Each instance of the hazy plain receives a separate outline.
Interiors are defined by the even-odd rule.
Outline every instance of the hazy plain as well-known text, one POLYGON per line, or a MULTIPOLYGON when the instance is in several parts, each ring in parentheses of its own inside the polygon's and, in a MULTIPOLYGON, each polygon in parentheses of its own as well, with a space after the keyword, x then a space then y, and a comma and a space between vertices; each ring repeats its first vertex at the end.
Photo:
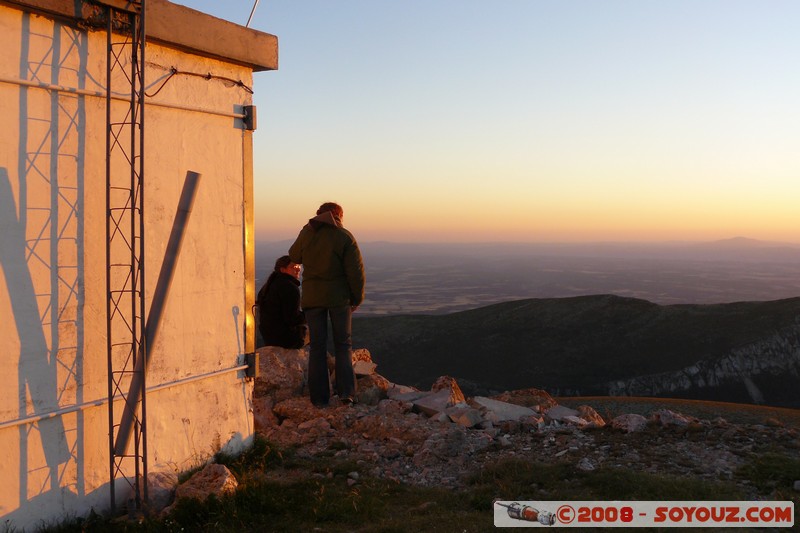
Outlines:
MULTIPOLYGON (((596 294, 611 294, 639 298, 661 304, 702 303, 725 303, 739 301, 764 301, 800 296, 800 245, 758 241, 742 238, 704 243, 649 243, 523 244, 496 243, 474 244, 418 244, 375 242, 360 243, 367 274, 367 297, 359 312, 364 315, 443 314, 517 299, 563 297, 596 294)), ((256 243, 256 285, 261 286, 277 258, 286 253, 291 241, 256 243)))

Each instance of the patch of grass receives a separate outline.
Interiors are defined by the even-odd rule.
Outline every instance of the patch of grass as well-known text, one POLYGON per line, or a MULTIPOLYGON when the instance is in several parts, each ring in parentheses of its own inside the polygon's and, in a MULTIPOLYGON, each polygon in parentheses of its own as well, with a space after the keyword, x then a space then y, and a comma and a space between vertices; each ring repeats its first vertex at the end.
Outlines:
POLYGON ((792 489, 794 481, 800 480, 800 459, 776 453, 764 453, 766 454, 753 456, 750 461, 738 469, 737 475, 749 480, 762 494, 769 494, 775 491, 786 493, 792 489))
POLYGON ((732 483, 712 482, 694 478, 653 474, 620 468, 601 468, 588 472, 580 470, 570 464, 548 464, 517 460, 510 460, 496 464, 473 477, 470 482, 476 495, 480 494, 484 501, 491 493, 493 498, 503 499, 554 500, 703 500, 722 499, 735 500, 743 497, 742 491, 732 483))
POLYGON ((248 474, 254 472, 260 472, 291 463, 295 455, 295 448, 282 448, 268 441, 256 433, 252 446, 239 455, 231 455, 220 452, 214 457, 216 462, 225 466, 240 480, 248 474))
MULTIPOLYGON (((456 490, 405 485, 363 475, 355 486, 347 486, 347 472, 362 470, 352 461, 290 459, 270 442, 257 441, 251 450, 227 463, 240 481, 238 490, 232 495, 205 501, 183 500, 177 504, 170 516, 160 520, 152 518, 135 522, 96 517, 75 520, 52 531, 63 532, 224 532, 257 531, 286 532, 307 531, 373 533, 404 533, 408 531, 479 532, 493 530, 493 500, 683 500, 744 500, 747 496, 733 483, 704 481, 696 478, 650 474, 621 468, 601 468, 586 473, 569 464, 554 464, 515 460, 498 462, 472 475, 463 489, 456 490), (300 466, 301 475, 273 475, 287 470, 288 465, 300 466), (334 475, 319 476, 312 473, 325 471, 334 475)), ((778 479, 781 486, 800 477, 800 461, 783 456, 764 455, 740 470, 740 475, 770 490, 770 480, 778 479)))
MULTIPOLYGON (((469 527, 481 516, 488 527, 492 516, 486 511, 465 517, 456 515, 470 514, 469 509, 464 506, 453 492, 427 488, 411 488, 393 483, 371 479, 351 488, 342 480, 326 479, 297 483, 275 494, 269 487, 259 487, 250 494, 260 502, 270 502, 268 521, 261 517, 261 524, 269 523, 273 531, 299 531, 320 528, 324 531, 390 531, 429 530, 432 522, 446 515, 448 522, 461 524, 459 530, 476 531, 469 527), (266 501, 261 498, 270 493, 266 501)), ((253 516, 254 521, 260 518, 253 516)))
POLYGON ((464 502, 460 493, 443 489, 411 487, 381 480, 369 479, 352 488, 341 479, 320 479, 283 483, 274 482, 252 483, 240 487, 234 495, 221 498, 212 497, 202 503, 197 500, 181 500, 168 518, 161 520, 151 519, 139 522, 124 522, 104 520, 99 524, 91 524, 85 521, 75 521, 60 528, 60 532, 176 532, 181 531, 208 532, 268 531, 277 533, 298 531, 404 533, 408 531, 478 532, 492 529, 491 502, 479 510, 472 509, 464 502))
MULTIPOLYGON (((38 531, 45 531, 49 533, 67 533, 78 532, 97 533, 109 531, 125 531, 122 529, 117 529, 120 527, 119 523, 112 522, 107 517, 97 514, 93 509, 86 517, 74 517, 64 520, 57 524, 42 524, 38 531)), ((13 529, 4 531, 3 533, 10 533, 17 530, 13 529)))

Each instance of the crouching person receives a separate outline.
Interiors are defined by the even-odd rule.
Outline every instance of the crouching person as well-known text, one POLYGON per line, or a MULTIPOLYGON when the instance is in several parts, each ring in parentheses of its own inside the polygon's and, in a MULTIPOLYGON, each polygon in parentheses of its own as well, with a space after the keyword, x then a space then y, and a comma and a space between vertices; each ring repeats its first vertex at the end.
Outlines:
POLYGON ((275 268, 258 294, 257 301, 259 313, 259 330, 266 346, 276 346, 289 349, 299 349, 307 344, 308 329, 305 317, 300 305, 301 300, 299 279, 301 266, 291 261, 288 255, 276 259, 275 268))

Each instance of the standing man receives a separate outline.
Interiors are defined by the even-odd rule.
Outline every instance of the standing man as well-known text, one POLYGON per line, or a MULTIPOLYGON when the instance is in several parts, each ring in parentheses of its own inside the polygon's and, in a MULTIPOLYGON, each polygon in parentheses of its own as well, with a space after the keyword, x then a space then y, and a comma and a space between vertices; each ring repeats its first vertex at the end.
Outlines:
POLYGON ((327 406, 330 396, 330 386, 327 365, 327 346, 328 316, 332 327, 335 357, 336 389, 343 404, 353 404, 356 392, 356 383, 352 363, 351 315, 364 300, 365 277, 362 258, 355 237, 342 226, 343 208, 335 203, 323 203, 317 211, 317 215, 305 225, 288 252, 291 262, 303 264, 301 302, 309 328, 310 340, 309 369, 309 389, 312 403, 317 406, 327 406))

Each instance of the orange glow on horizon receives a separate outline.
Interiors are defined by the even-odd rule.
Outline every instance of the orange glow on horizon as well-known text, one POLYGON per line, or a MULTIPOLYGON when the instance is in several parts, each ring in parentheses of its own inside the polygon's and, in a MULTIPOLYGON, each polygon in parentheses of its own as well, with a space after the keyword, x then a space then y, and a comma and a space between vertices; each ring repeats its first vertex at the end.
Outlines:
MULTIPOLYGON (((740 236, 767 241, 794 243, 799 241, 797 228, 789 224, 794 215, 777 212, 770 217, 735 213, 709 215, 707 211, 687 209, 681 212, 666 208, 659 210, 607 209, 581 210, 556 208, 533 210, 529 213, 509 211, 494 212, 486 210, 482 217, 472 210, 450 212, 442 210, 432 212, 418 211, 412 214, 350 210, 345 207, 345 227, 351 230, 359 241, 430 242, 616 242, 712 241, 740 236)), ((256 240, 281 240, 294 238, 313 213, 301 215, 291 213, 284 216, 257 217, 256 240)))

